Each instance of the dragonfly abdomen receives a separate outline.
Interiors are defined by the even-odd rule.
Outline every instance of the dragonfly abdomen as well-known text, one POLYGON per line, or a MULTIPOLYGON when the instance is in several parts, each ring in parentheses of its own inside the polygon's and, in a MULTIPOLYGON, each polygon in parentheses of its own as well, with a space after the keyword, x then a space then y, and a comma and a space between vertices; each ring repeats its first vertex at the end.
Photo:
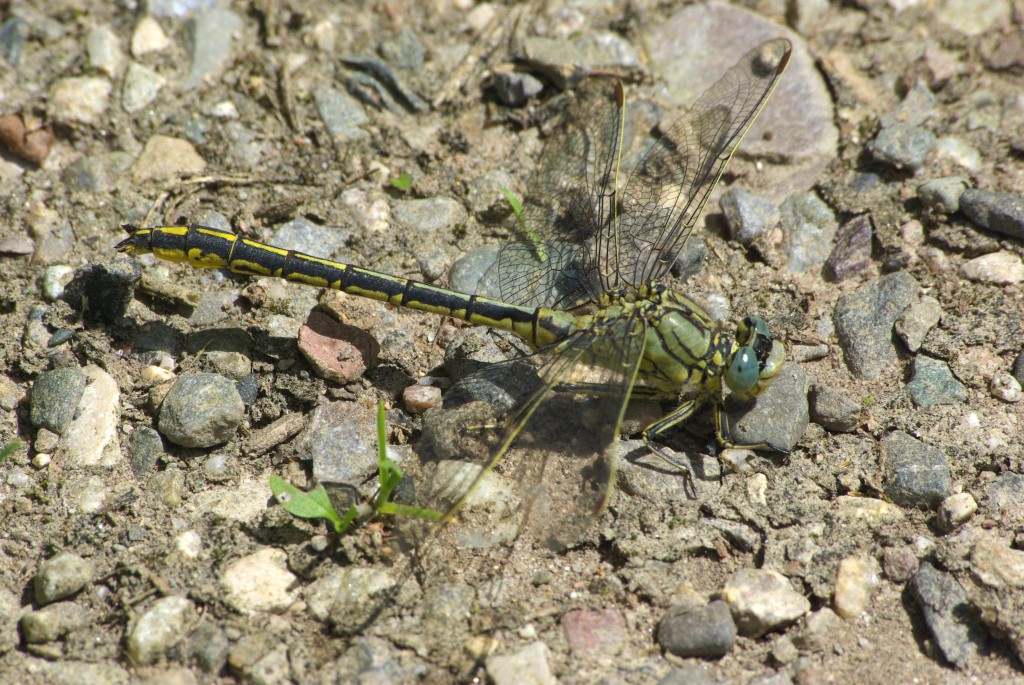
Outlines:
POLYGON ((452 317, 472 323, 514 332, 536 348, 556 342, 575 330, 575 317, 565 312, 512 305, 492 299, 471 295, 376 271, 258 242, 230 232, 198 225, 143 228, 124 225, 130 236, 117 245, 118 251, 140 254, 150 252, 160 259, 175 262, 186 262, 197 268, 224 268, 238 274, 277 277, 293 282, 336 290, 416 310, 452 317))

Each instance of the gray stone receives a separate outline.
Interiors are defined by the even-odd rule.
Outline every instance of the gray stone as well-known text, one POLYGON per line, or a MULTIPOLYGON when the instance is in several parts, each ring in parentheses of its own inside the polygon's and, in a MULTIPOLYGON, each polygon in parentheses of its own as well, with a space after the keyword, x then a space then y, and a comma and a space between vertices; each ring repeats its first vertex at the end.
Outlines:
POLYGON ((807 393, 808 385, 806 374, 800 366, 795 364, 785 364, 772 380, 767 389, 753 401, 740 400, 732 393, 726 398, 725 409, 728 428, 726 439, 739 446, 765 444, 783 451, 789 451, 798 443, 810 421, 807 393))
POLYGON ((930 633, 947 661, 961 668, 967 666, 984 646, 986 641, 986 633, 962 588, 952 575, 938 570, 930 562, 923 562, 915 575, 911 586, 922 612, 930 633))
POLYGON ((452 234, 460 227, 465 227, 468 220, 468 215, 464 206, 454 199, 443 197, 430 198, 395 202, 392 207, 392 215, 400 230, 409 231, 412 236, 426 236, 432 233, 452 234))
POLYGON ((230 644, 226 635, 219 625, 204 620, 195 630, 190 637, 189 652, 204 672, 216 675, 220 673, 227 662, 230 644))
POLYGON ((158 599, 141 615, 128 632, 125 641, 126 654, 132 663, 141 666, 153 664, 184 639, 195 618, 196 611, 192 602, 185 597, 172 595, 158 599))
POLYGON ((540 80, 528 73, 520 72, 500 72, 492 78, 492 86, 499 100, 510 107, 521 107, 530 99, 539 94, 543 89, 544 85, 540 80))
POLYGON ((658 622, 656 640, 663 650, 680 657, 718 657, 729 653, 736 642, 737 628, 728 605, 722 601, 712 601, 706 606, 695 608, 687 606, 673 607, 658 622))
POLYGON ((245 407, 233 382, 219 374, 201 373, 180 376, 161 403, 158 428, 162 435, 175 444, 192 448, 205 448, 224 443, 233 438, 244 416, 245 407))
POLYGON ((465 293, 474 293, 500 299, 501 294, 497 282, 497 269, 492 278, 489 272, 497 259, 501 246, 497 244, 486 244, 472 249, 457 259, 452 265, 449 275, 449 282, 452 289, 465 293))
POLYGON ((523 58, 540 71, 560 90, 575 86, 585 75, 602 68, 635 69, 641 66, 640 60, 632 46, 618 34, 610 33, 580 32, 566 39, 543 36, 529 36, 522 40, 523 58))
POLYGON ((155 100, 160 90, 166 83, 166 78, 151 68, 132 62, 129 66, 125 77, 122 94, 122 108, 130 114, 146 107, 155 100))
POLYGON ((730 188, 721 196, 720 205, 729 227, 730 237, 748 247, 756 238, 774 228, 780 219, 780 211, 772 202, 739 188, 730 188))
POLYGON ((274 245, 321 257, 333 257, 338 255, 351 238, 351 232, 343 228, 334 226, 324 226, 314 223, 303 217, 297 217, 280 226, 274 233, 271 241, 274 245))
POLYGON ((949 464, 945 453, 941 450, 922 442, 902 431, 893 431, 881 439, 885 493, 893 502, 901 506, 931 509, 939 505, 951 492, 952 485, 949 464))
POLYGON ((772 161, 756 174, 755 187, 746 186, 775 203, 789 195, 814 186, 825 167, 834 160, 839 136, 834 121, 834 106, 828 87, 801 37, 761 15, 721 2, 691 4, 662 20, 645 25, 643 41, 648 50, 648 63, 657 81, 666 83, 668 98, 677 105, 689 106, 742 55, 761 41, 781 37, 789 38, 794 44, 790 62, 777 90, 744 139, 741 150, 744 157, 772 161))
POLYGON ((424 64, 425 52, 415 32, 408 28, 404 28, 397 33, 381 41, 380 46, 380 53, 385 60, 401 69, 414 70, 421 68, 424 64))
POLYGON ((960 208, 967 217, 978 226, 1020 240, 1024 240, 1024 196, 1008 193, 977 189, 968 189, 960 197, 960 208))
POLYGON ((362 482, 377 470, 376 427, 376 412, 356 403, 342 401, 318 405, 310 415, 305 427, 295 440, 297 453, 312 456, 314 479, 326 486, 337 511, 344 511, 357 502, 358 494, 353 487, 362 482))
POLYGON ((28 27, 25 21, 17 17, 10 17, 0 27, 0 55, 11 67, 17 67, 22 53, 25 39, 28 34, 28 27))
POLYGON ((825 262, 824 273, 826 278, 836 282, 840 282, 863 273, 870 267, 872 246, 873 226, 870 214, 863 214, 852 219, 840 227, 836 235, 835 245, 825 262))
POLYGON ((67 552, 60 552, 42 563, 33 579, 33 585, 35 600, 40 605, 46 605, 61 599, 74 595, 92 581, 94 574, 94 569, 92 563, 75 554, 67 552))
POLYGON ((164 455, 163 444, 158 432, 147 426, 138 426, 133 432, 129 440, 130 460, 132 471, 136 478, 141 479, 146 478, 154 472, 159 461, 164 455))
POLYGON ((187 91, 202 87, 208 79, 218 79, 230 62, 233 35, 241 32, 244 26, 243 21, 239 16, 230 10, 214 7, 200 12, 186 22, 186 33, 191 55, 190 69, 181 88, 187 91))
POLYGON ((846 397, 840 392, 817 384, 811 388, 809 405, 811 420, 830 431, 835 432, 851 432, 857 428, 861 406, 846 397))
POLYGON ((30 420, 35 427, 48 429, 58 434, 62 433, 73 419, 75 410, 84 394, 88 376, 78 368, 66 367, 55 369, 44 373, 34 382, 31 398, 30 420))
POLYGON ((328 85, 318 85, 313 90, 313 96, 319 115, 331 136, 341 140, 352 140, 369 139, 369 133, 360 127, 370 120, 360 104, 346 92, 340 91, 328 85))
POLYGON ((923 409, 928 409, 936 405, 961 403, 967 400, 967 388, 955 378, 945 362, 924 355, 920 355, 914 358, 912 379, 907 383, 906 390, 915 405, 923 409))
POLYGON ((970 186, 970 182, 962 177, 947 177, 928 181, 918 186, 917 193, 924 206, 933 211, 946 215, 956 213, 960 208, 960 198, 970 186))
POLYGON ((942 311, 940 303, 935 298, 928 296, 923 296, 920 301, 912 304, 901 314, 895 324, 895 330, 910 352, 917 352, 928 333, 941 319, 942 311))
POLYGON ((383 603, 395 591, 395 580, 386 572, 378 568, 346 567, 333 570, 307 586, 304 591, 304 597, 310 612, 319 620, 329 624, 336 633, 343 635, 352 635, 360 632, 372 621, 383 603))
POLYGON ((931 131, 911 124, 901 123, 882 129, 868 145, 868 148, 876 159, 897 169, 906 169, 916 171, 923 167, 929 154, 937 145, 937 138, 931 131))
POLYGON ((26 643, 37 644, 55 641, 71 632, 89 624, 89 615, 87 611, 73 602, 59 602, 25 614, 21 619, 20 626, 26 643))
POLYGON ((889 274, 867 284, 855 292, 840 299, 835 308, 834 320, 838 341, 843 350, 846 363, 855 376, 869 380, 876 378, 898 358, 893 340, 893 325, 900 315, 917 297, 919 286, 915 278, 905 271, 889 274))
POLYGON ((781 225, 784 236, 783 250, 786 257, 786 267, 789 272, 798 274, 819 268, 826 261, 834 242, 837 230, 837 223, 832 209, 813 192, 793 194, 787 198, 780 207, 781 225))

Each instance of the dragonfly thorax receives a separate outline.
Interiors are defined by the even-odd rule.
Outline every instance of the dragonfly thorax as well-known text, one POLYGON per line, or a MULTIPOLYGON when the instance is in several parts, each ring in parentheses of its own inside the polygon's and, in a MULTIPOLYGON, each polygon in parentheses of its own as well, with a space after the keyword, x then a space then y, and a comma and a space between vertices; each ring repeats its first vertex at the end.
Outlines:
POLYGON ((758 317, 749 316, 740 321, 734 337, 722 330, 721 324, 691 299, 656 284, 639 289, 632 298, 624 298, 619 306, 638 309, 637 313, 646 319, 644 358, 640 368, 641 381, 662 390, 668 396, 697 392, 702 394, 719 392, 723 381, 733 392, 750 397, 758 395, 779 371, 785 354, 782 343, 773 339, 765 322, 758 317))

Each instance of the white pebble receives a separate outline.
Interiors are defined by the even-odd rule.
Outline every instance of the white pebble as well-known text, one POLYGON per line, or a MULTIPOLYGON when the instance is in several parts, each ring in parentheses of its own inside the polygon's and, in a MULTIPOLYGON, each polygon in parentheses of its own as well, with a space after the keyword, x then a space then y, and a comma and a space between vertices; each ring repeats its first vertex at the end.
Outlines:
POLYGON ((846 558, 841 561, 837 570, 834 603, 835 613, 844 618, 853 618, 860 615, 868 608, 875 591, 880 584, 880 567, 877 561, 872 557, 859 557, 855 556, 846 558))
POLYGON ((1024 280, 1024 264, 1019 256, 1008 251, 999 251, 969 260, 962 265, 960 269, 961 275, 971 280, 1003 285, 1019 283, 1024 280))
POLYGON ((992 378, 990 384, 990 389, 993 396, 1007 403, 1016 403, 1021 401, 1022 397, 1022 387, 1019 381, 1012 375, 1004 371, 996 373, 992 378))
POLYGON ((977 503, 970 493, 959 493, 947 497, 940 505, 938 512, 938 522, 941 529, 947 532, 951 531, 970 518, 978 509, 977 503))
POLYGON ((147 16, 142 19, 137 26, 131 40, 131 52, 136 57, 153 52, 157 52, 167 49, 171 43, 166 34, 156 20, 147 16))

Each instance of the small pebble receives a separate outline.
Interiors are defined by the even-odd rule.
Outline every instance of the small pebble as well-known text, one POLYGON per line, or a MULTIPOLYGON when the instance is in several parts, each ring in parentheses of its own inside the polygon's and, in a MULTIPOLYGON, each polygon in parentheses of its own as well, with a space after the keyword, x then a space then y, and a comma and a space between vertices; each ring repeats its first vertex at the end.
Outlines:
POLYGON ((922 127, 907 123, 896 123, 882 129, 867 146, 877 160, 888 164, 896 169, 908 169, 914 172, 923 167, 929 154, 937 145, 937 138, 932 132, 922 127))
POLYGON ((937 505, 948 496, 952 485, 949 462, 943 451, 925 443, 902 431, 896 430, 881 439, 882 458, 884 465, 884 492, 895 504, 906 507, 931 508, 937 505))
POLYGON ((722 601, 712 601, 708 605, 696 608, 687 606, 681 606, 670 609, 659 621, 657 629, 657 643, 666 651, 679 657, 718 657, 729 653, 735 643, 737 635, 737 627, 727 604, 722 601))
POLYGON ((1015 284, 1024 281, 1024 264, 1017 254, 1007 251, 1000 251, 978 257, 970 260, 961 265, 960 272, 962 276, 971 280, 1002 285, 1015 284))
POLYGON ((91 125, 100 123, 108 108, 113 85, 106 78, 96 77, 72 77, 58 80, 50 88, 47 110, 52 120, 63 123, 91 125))
POLYGON ((296 601, 298 590, 296 576, 287 569, 287 555, 284 551, 274 548, 264 548, 250 555, 236 559, 227 565, 223 572, 220 581, 226 593, 225 602, 241 614, 251 614, 257 612, 279 613, 288 609, 296 601))
POLYGON ((926 207, 934 211, 944 214, 953 214, 960 210, 960 196, 970 187, 970 183, 965 177, 947 177, 928 181, 917 187, 918 196, 926 207))
POLYGON ((817 652, 823 652, 830 648, 843 630, 843 623, 833 610, 827 607, 823 607, 807 616, 800 631, 793 638, 795 646, 802 651, 817 652))
POLYGON ((94 570, 92 563, 75 554, 68 552, 60 552, 42 563, 33 579, 33 585, 35 601, 40 605, 45 605, 71 596, 77 593, 93 580, 94 570))
POLYGON ((768 569, 742 569, 732 576, 726 583, 721 592, 722 599, 728 603, 740 634, 751 637, 759 637, 773 630, 782 628, 796 621, 810 610, 810 602, 801 594, 795 591, 787 578, 778 572, 768 569))
POLYGON ((1008 403, 1016 403, 1021 401, 1022 397, 1022 385, 1014 376, 1006 372, 999 372, 992 377, 990 385, 991 392, 994 397, 1008 403))
POLYGON ((133 33, 130 47, 132 55, 137 58, 150 53, 163 51, 170 47, 171 42, 158 22, 152 16, 145 16, 140 20, 133 33))
POLYGON ((514 653, 505 655, 499 654, 494 654, 488 657, 485 662, 487 674, 495 685, 520 685, 525 682, 534 685, 556 685, 558 681, 553 674, 549 662, 551 656, 548 648, 542 641, 536 641, 514 653))
POLYGON ((150 68, 133 62, 129 65, 124 81, 122 93, 122 107, 126 112, 131 113, 138 111, 146 107, 155 100, 160 90, 166 83, 166 78, 150 68))
POLYGON ((867 610, 875 592, 880 584, 880 568, 878 562, 872 557, 851 556, 840 561, 837 571, 834 598, 835 613, 844 618, 855 618, 867 610))
POLYGON ((619 611, 612 609, 604 610, 575 610, 565 613, 560 620, 572 654, 585 660, 596 660, 603 657, 617 655, 628 640, 628 633, 625 620, 619 611))
POLYGON ((200 156, 191 143, 185 140, 161 135, 154 135, 148 139, 142 152, 132 167, 133 177, 138 181, 155 180, 162 181, 197 174, 206 168, 206 161, 200 156))
POLYGON ((420 414, 431 408, 435 408, 441 406, 442 396, 442 390, 438 387, 415 384, 405 388, 403 392, 403 403, 407 411, 412 414, 420 414))
POLYGON ((951 532, 971 517, 978 510, 978 504, 970 493, 963 492, 952 495, 943 500, 938 509, 938 525, 944 532, 951 532))
POLYGON ((326 314, 313 310, 299 331, 298 338, 298 348, 318 376, 337 383, 347 383, 360 377, 376 363, 380 348, 376 340, 364 330, 347 324, 342 324, 326 314))
POLYGON ((124 66, 125 56, 120 48, 118 36, 109 25, 104 24, 95 27, 90 31, 86 39, 86 48, 90 63, 93 68, 111 78, 116 78, 124 66))
POLYGON ((132 664, 143 666, 155 663, 165 654, 175 647, 186 637, 196 618, 195 605, 185 597, 173 595, 159 598, 145 611, 141 614, 128 633, 125 640, 125 651, 132 664))
POLYGON ((826 278, 835 282, 840 282, 863 273, 870 267, 873 229, 873 224, 870 214, 863 214, 852 219, 841 226, 836 234, 835 245, 825 262, 824 271, 826 278))
POLYGON ((58 640, 74 630, 84 627, 89 624, 89 613, 83 608, 72 602, 59 602, 45 607, 36 611, 30 611, 20 618, 20 626, 25 642, 29 644, 40 644, 58 640))
POLYGON ((74 268, 70 266, 57 264, 47 267, 42 278, 42 288, 44 299, 50 302, 55 302, 63 295, 65 286, 71 281, 74 275, 74 268))
POLYGON ((883 552, 882 564, 886 577, 895 582, 902 583, 910 580, 917 571, 919 563, 918 557, 909 546, 903 545, 895 547, 887 547, 883 552))
POLYGON ((941 305, 935 298, 928 296, 923 296, 920 301, 914 303, 907 307, 897 320, 895 324, 895 331, 904 343, 909 351, 914 352, 918 351, 930 330, 939 323, 942 315, 941 305))
POLYGON ((158 424, 159 431, 170 441, 183 447, 204 448, 224 443, 233 438, 237 429, 244 417, 245 407, 233 382, 217 373, 182 374, 173 384, 161 403, 158 424))

